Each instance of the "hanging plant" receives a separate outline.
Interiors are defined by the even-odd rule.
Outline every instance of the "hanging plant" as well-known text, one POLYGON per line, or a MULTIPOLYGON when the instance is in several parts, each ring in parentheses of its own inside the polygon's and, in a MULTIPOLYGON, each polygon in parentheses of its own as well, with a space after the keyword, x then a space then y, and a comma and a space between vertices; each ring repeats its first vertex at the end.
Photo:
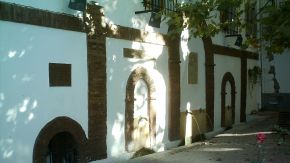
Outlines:
POLYGON ((252 88, 253 90, 254 85, 257 84, 261 77, 262 73, 262 71, 260 67, 256 66, 252 67, 254 68, 248 70, 248 78, 251 90, 252 88))

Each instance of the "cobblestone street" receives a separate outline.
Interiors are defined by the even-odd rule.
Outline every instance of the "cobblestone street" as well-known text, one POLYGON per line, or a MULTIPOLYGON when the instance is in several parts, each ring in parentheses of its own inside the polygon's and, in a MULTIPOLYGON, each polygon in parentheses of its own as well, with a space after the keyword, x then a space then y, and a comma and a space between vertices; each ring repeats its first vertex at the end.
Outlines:
MULTIPOLYGON (((290 147, 284 144, 280 145, 277 145, 279 139, 279 135, 272 132, 273 125, 277 123, 277 113, 269 112, 260 112, 247 118, 251 119, 247 123, 243 123, 235 126, 231 129, 224 132, 204 142, 198 142, 186 147, 181 147, 163 152, 145 156, 135 159, 129 161, 132 162, 144 162, 173 163, 180 162, 184 163, 188 162, 193 163, 193 162, 200 163, 227 162, 227 163, 240 162, 249 162, 251 163, 257 161, 258 157, 258 147, 256 141, 256 135, 258 132, 262 132, 266 134, 266 139, 262 147, 262 153, 261 157, 265 158, 265 162, 275 162, 284 163, 289 162, 290 158, 290 147)), ((288 137, 285 141, 290 141, 288 137)))

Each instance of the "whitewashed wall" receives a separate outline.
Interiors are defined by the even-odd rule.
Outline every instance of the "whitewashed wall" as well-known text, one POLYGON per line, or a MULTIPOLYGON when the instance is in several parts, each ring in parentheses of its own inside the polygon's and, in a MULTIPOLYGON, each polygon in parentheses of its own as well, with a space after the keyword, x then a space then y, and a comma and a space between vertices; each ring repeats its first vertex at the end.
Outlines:
MULTIPOLYGON (((58 116, 68 116, 80 123, 87 135, 87 97, 87 70, 86 43, 85 34, 60 30, 0 21, 0 79, 0 131, 8 131, 0 133, 0 162, 32 162, 32 152, 35 139, 41 128, 49 121, 58 116), (48 62, 72 63, 72 87, 62 87, 50 88, 48 81, 48 62)), ((106 45, 107 60, 107 145, 108 159, 128 158, 129 154, 125 152, 124 126, 125 122, 125 96, 127 80, 131 72, 139 66, 145 67, 150 73, 156 85, 158 97, 156 118, 157 140, 156 150, 163 150, 169 142, 168 137, 168 80, 168 55, 167 46, 143 43, 107 38, 106 45), (128 48, 147 51, 151 55, 155 56, 156 61, 135 60, 123 57, 123 48, 128 48)), ((181 107, 181 111, 185 111, 189 103, 191 109, 205 108, 205 61, 203 44, 201 39, 191 39, 188 43, 186 33, 183 33, 181 45, 181 107), (196 52, 198 56, 198 84, 187 85, 187 76, 188 56, 189 52, 196 52)), ((148 31, 166 33, 168 28, 163 21, 160 29, 147 26, 151 13, 135 15, 135 11, 144 11, 141 0, 105 0, 97 2, 102 6, 108 23, 139 29, 144 29, 148 31)), ((240 112, 240 58, 215 55, 215 129, 220 128, 221 118, 221 84, 223 75, 228 71, 232 73, 235 79, 236 87, 236 122, 239 122, 240 112)), ((6 2, 10 2, 57 12, 72 14, 79 13, 68 8, 68 0, 61 1, 57 0, 1 0, 6 2)), ((212 39, 215 44, 225 45, 224 36, 221 34, 212 39)))
POLYGON ((64 13, 77 15, 75 14, 81 14, 81 12, 68 8, 68 5, 70 0, 2 0, 0 1, 6 2, 13 3, 25 6, 28 6, 36 8, 50 11, 64 13))
POLYGON ((230 72, 233 75, 235 83, 236 88, 235 107, 235 123, 239 123, 240 121, 240 106, 241 90, 240 92, 241 85, 241 81, 240 83, 241 77, 241 63, 240 58, 218 55, 214 55, 214 60, 216 65, 214 70, 215 74, 214 79, 215 77, 215 84, 214 89, 215 87, 214 106, 214 113, 215 117, 214 122, 214 129, 216 130, 220 128, 221 126, 221 86, 223 77, 226 72, 230 72))
POLYGON ((289 62, 290 58, 290 51, 288 50, 285 51, 285 52, 280 55, 275 53, 273 61, 269 62, 265 55, 263 57, 263 93, 274 93, 274 84, 272 78, 273 80, 273 74, 270 74, 268 73, 271 65, 275 66, 276 73, 276 77, 280 85, 280 93, 290 93, 290 89, 289 85, 290 81, 290 66, 289 62))
POLYGON ((0 21, 0 103, 0 163, 15 163, 32 162, 32 157, 34 142, 41 129, 50 121, 58 116, 67 116, 75 120, 80 124, 87 134, 88 123, 87 98, 87 67, 86 44, 86 35, 82 33, 40 27, 29 25, 0 21), (65 63, 72 64, 72 87, 49 87, 49 62, 56 63, 65 63))
POLYGON ((129 158, 129 154, 125 150, 125 138, 124 134, 125 130, 125 99, 126 87, 129 76, 137 67, 145 67, 149 72, 149 76, 154 80, 154 84, 156 88, 156 133, 157 133, 155 150, 160 151, 164 150, 166 143, 168 143, 167 137, 168 133, 167 128, 168 127, 167 120, 168 90, 168 56, 167 47, 161 45, 135 42, 110 38, 107 38, 106 44, 107 56, 107 94, 108 98, 107 105, 107 150, 109 159, 129 158), (145 50, 147 55, 156 58, 156 61, 143 59, 131 59, 123 57, 123 48, 127 48, 139 50, 145 50))
POLYGON ((155 28, 148 25, 149 20, 151 15, 151 13, 149 13, 135 14, 135 11, 144 11, 144 8, 142 2, 144 0, 128 0, 124 1, 120 0, 105 0, 101 1, 95 0, 98 4, 103 7, 105 16, 106 16, 106 22, 110 24, 120 25, 122 26, 139 29, 143 29, 147 31, 165 33, 167 32, 167 25, 164 20, 161 24, 161 28, 155 28))
MULTIPOLYGON (((253 110, 257 110, 256 111, 261 108, 261 78, 256 85, 255 83, 254 85, 249 82, 250 81, 248 79, 247 88, 247 97, 246 110, 246 114, 250 114, 253 110)), ((248 59, 247 70, 251 69, 255 66, 261 67, 260 66, 260 62, 258 60, 254 60, 248 59)), ((249 77, 247 78, 249 79, 249 77)))
POLYGON ((204 48, 202 40, 198 38, 193 38, 189 40, 188 39, 188 33, 186 30, 182 33, 181 38, 180 54, 181 52, 180 61, 181 61, 180 66, 180 76, 181 98, 181 104, 180 108, 183 112, 187 110, 185 109, 197 110, 201 109, 205 109, 206 106, 205 101, 205 59, 204 48), (188 84, 188 56, 190 52, 194 52, 197 53, 198 57, 198 80, 197 84, 188 84))

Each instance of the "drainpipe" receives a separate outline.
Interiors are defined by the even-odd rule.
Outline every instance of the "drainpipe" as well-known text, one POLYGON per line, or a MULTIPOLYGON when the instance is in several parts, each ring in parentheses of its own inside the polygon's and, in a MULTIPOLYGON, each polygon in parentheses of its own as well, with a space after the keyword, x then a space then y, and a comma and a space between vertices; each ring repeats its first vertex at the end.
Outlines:
MULTIPOLYGON (((262 74, 260 83, 260 88, 261 108, 262 109, 264 108, 264 104, 263 91, 263 79, 264 75, 263 74, 264 74, 263 69, 263 62, 262 47, 259 47, 258 50, 258 52, 260 60, 260 65, 262 70, 262 74)), ((258 32, 259 30, 258 34, 258 38, 262 37, 261 36, 261 32, 262 28, 259 22, 258 25, 258 30, 259 28, 258 32)), ((261 0, 258 0, 257 7, 260 10, 261 4, 261 0)), ((256 15, 258 16, 258 21, 261 17, 261 14, 256 15)), ((259 14, 261 11, 258 11, 259 14)))

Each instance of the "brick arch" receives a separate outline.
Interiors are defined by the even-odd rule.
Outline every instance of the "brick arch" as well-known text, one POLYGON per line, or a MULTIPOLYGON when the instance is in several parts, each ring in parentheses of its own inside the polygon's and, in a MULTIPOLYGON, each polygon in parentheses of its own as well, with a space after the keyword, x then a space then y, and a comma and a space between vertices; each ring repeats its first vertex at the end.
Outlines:
POLYGON ((132 143, 132 136, 134 128, 134 123, 133 125, 134 119, 133 115, 134 113, 134 91, 136 84, 140 79, 144 80, 147 86, 148 90, 148 104, 150 131, 150 137, 155 143, 156 133, 156 113, 154 105, 151 100, 155 99, 154 95, 156 90, 152 79, 145 68, 139 67, 134 70, 130 75, 128 79, 126 88, 125 111, 125 138, 126 150, 130 152, 129 145, 131 141, 132 143))
POLYGON ((225 125, 225 110, 226 108, 225 103, 226 87, 226 83, 229 82, 231 87, 231 100, 232 114, 232 118, 233 124, 235 121, 235 98, 236 90, 235 83, 233 75, 229 72, 227 72, 223 77, 222 81, 221 92, 221 126, 224 127, 225 125))
POLYGON ((85 146, 87 142, 87 139, 85 133, 80 125, 74 120, 68 117, 58 117, 49 122, 42 128, 35 141, 33 152, 33 163, 42 163, 46 162, 46 157, 48 154, 48 147, 50 142, 54 137, 57 134, 65 132, 70 134, 73 138, 77 144, 79 159, 80 163, 82 163, 87 162, 85 158, 85 146))

